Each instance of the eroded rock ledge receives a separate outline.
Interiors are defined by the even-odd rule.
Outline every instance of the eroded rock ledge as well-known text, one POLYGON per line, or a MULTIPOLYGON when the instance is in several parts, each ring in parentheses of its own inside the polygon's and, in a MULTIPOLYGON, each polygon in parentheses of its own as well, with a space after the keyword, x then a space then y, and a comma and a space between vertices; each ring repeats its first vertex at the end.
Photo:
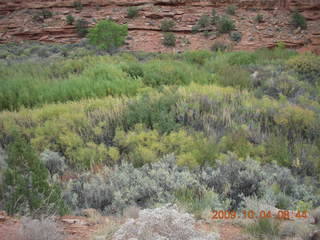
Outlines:
POLYGON ((320 54, 320 0, 189 0, 80 0, 84 8, 80 11, 73 7, 74 0, 0 0, 0 43, 13 41, 34 40, 62 43, 76 42, 80 40, 77 36, 74 26, 66 24, 66 15, 72 15, 76 19, 85 18, 91 25, 100 20, 109 17, 120 23, 128 23, 129 33, 126 48, 132 50, 155 51, 182 51, 186 49, 207 49, 216 41, 223 41, 233 45, 235 50, 251 50, 262 47, 274 47, 278 41, 282 41, 289 47, 305 50, 311 50, 320 54), (237 43, 231 42, 228 35, 217 36, 214 32, 207 39, 203 33, 192 34, 191 30, 202 14, 210 14, 213 7, 220 14, 225 14, 225 8, 232 3, 237 6, 236 15, 231 17, 236 23, 237 30, 243 34, 242 42, 237 43), (162 34, 160 30, 160 22, 166 18, 174 19, 176 25, 173 31, 177 34, 177 47, 168 49, 161 44, 162 34), (290 12, 293 8, 299 10, 308 20, 308 30, 293 29, 290 23, 290 12), (49 10, 54 14, 52 18, 47 19, 42 22, 33 21, 33 16, 43 9, 49 10), (140 10, 139 16, 133 20, 126 17, 127 10, 129 6, 137 6, 140 10), (259 13, 264 15, 264 22, 258 25, 253 18, 259 13))

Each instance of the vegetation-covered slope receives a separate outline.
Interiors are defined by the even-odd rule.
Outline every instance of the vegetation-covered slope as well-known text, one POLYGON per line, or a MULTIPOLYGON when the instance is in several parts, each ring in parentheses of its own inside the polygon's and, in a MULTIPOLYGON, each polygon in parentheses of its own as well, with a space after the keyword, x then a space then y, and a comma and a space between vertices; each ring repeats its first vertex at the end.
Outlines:
MULTIPOLYGON (((80 210, 86 208, 95 208, 107 213, 116 213, 133 204, 146 207, 165 202, 178 202, 200 217, 205 209, 231 209, 238 210, 245 206, 249 197, 282 209, 310 210, 320 205, 319 185, 320 163, 320 107, 319 102, 320 58, 310 54, 299 54, 279 47, 273 50, 260 50, 252 53, 244 52, 188 52, 176 55, 164 54, 124 53, 112 56, 107 55, 95 56, 95 52, 86 49, 84 56, 61 57, 56 50, 56 57, 47 58, 43 63, 37 63, 37 59, 2 62, 0 68, 0 144, 6 151, 9 160, 1 160, 4 167, 0 172, 6 183, 12 183, 11 173, 17 169, 23 180, 28 178, 28 167, 33 166, 30 162, 42 165, 47 167, 49 185, 56 188, 58 184, 62 190, 61 196, 70 210, 80 210), (24 140, 17 143, 32 145, 39 160, 30 160, 24 151, 15 153, 16 133, 24 140), (19 161, 9 162, 14 156, 21 156, 19 161), (26 167, 21 170, 20 164, 26 167)), ((8 200, 11 189, 3 185, 1 193, 3 203, 8 200)), ((12 212, 26 212, 24 203, 12 212)))

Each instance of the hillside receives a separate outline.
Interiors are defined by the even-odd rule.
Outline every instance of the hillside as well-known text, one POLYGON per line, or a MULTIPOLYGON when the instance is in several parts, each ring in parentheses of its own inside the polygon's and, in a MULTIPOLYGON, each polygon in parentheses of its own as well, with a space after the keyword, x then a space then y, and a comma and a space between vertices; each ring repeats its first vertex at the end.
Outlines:
POLYGON ((209 1, 160 0, 116 1, 62 1, 0 0, 0 141, 0 240, 271 240, 320 240, 320 1, 231 0, 209 1))
POLYGON ((85 0, 81 1, 67 0, 54 1, 46 0, 17 0, 13 1, 1 0, 0 9, 0 43, 25 40, 38 40, 46 42, 68 43, 81 41, 76 33, 74 25, 67 25, 66 17, 70 15, 76 19, 85 19, 91 26, 102 19, 111 18, 120 23, 128 23, 129 35, 127 39, 125 49, 158 52, 177 52, 185 50, 209 49, 214 43, 220 41, 227 42, 236 50, 252 50, 262 47, 274 47, 278 41, 284 42, 287 47, 305 50, 311 50, 320 54, 320 0, 270 0, 266 1, 254 0, 229 0, 225 1, 219 0, 204 1, 178 0, 140 0, 136 1, 124 0, 117 1, 107 0, 85 0), (192 35, 192 29, 203 14, 211 14, 212 9, 216 10, 217 14, 224 14, 227 7, 232 4, 236 7, 235 15, 230 17, 236 22, 236 30, 242 34, 242 40, 238 42, 230 40, 228 34, 218 34, 215 27, 207 26, 198 33, 192 35), (175 48, 166 48, 160 43, 163 37, 160 28, 160 22, 164 19, 172 19, 175 23, 173 30, 177 37, 177 44, 175 48), (292 26, 290 16, 292 10, 299 10, 308 20, 307 29, 298 29, 292 26), (128 7, 136 6, 139 10, 138 17, 131 19, 127 17, 128 7), (54 15, 46 19, 39 18, 43 11, 48 11, 54 15), (257 14, 263 15, 263 20, 259 24, 254 20, 257 14))

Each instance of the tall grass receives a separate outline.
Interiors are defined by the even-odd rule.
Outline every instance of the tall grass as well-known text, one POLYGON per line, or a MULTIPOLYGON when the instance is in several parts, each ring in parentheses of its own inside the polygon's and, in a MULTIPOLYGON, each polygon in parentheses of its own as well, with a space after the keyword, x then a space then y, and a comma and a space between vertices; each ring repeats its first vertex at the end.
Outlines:
POLYGON ((88 98, 97 98, 110 95, 115 96, 132 96, 137 94, 139 90, 148 87, 158 88, 164 85, 187 85, 192 82, 206 84, 216 83, 225 86, 238 86, 242 88, 251 88, 249 76, 241 66, 281 62, 295 56, 295 52, 278 48, 274 50, 260 50, 253 53, 242 52, 236 53, 222 53, 214 54, 206 51, 188 52, 181 55, 168 54, 148 55, 143 55, 136 53, 134 55, 124 54, 114 57, 89 56, 73 59, 52 60, 48 59, 43 63, 31 61, 19 62, 8 64, 0 63, 0 110, 17 110, 22 107, 36 107, 48 103, 63 102, 88 98), (241 74, 228 74, 237 72, 241 74))

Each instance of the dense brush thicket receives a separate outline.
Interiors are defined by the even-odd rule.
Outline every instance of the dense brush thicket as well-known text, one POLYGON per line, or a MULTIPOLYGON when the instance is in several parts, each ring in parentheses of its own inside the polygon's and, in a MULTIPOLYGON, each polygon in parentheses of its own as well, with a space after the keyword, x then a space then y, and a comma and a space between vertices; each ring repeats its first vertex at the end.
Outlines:
MULTIPOLYGON (((18 132, 34 150, 38 168, 48 168, 47 175, 42 179, 49 186, 61 186, 65 201, 73 211, 90 207, 109 213, 120 212, 131 204, 146 207, 161 203, 177 201, 190 211, 200 216, 202 211, 217 208, 240 209, 247 199, 253 197, 279 208, 311 209, 319 204, 320 144, 319 106, 320 58, 311 54, 301 54, 279 48, 272 50, 259 50, 255 52, 236 52, 214 53, 206 51, 188 52, 178 55, 166 54, 124 53, 113 56, 105 55, 95 49, 87 49, 78 57, 61 58, 68 55, 58 49, 57 54, 46 59, 44 64, 18 57, 15 62, 11 57, 6 57, 0 64, 0 144, 10 157, 0 157, 0 164, 21 171, 21 161, 27 161, 27 157, 13 159, 20 152, 11 147, 15 142, 12 129, 18 132)), ((0 192, 3 202, 11 193, 3 183, 0 192)), ((4 50, 8 52, 21 51, 16 45, 4 50)), ((0 177, 6 179, 6 174, 0 169, 0 177)), ((31 54, 31 59, 38 58, 31 54)))

